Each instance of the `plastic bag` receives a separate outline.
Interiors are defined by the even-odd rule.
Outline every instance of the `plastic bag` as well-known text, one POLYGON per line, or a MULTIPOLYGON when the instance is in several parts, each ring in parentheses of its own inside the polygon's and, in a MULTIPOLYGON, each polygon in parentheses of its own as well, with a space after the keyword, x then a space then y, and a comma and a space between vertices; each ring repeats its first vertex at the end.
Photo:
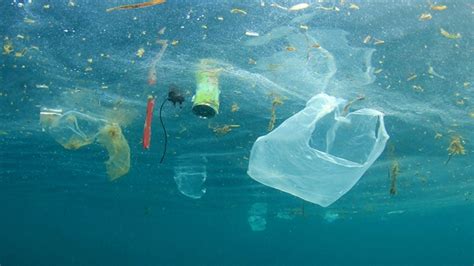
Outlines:
POLYGON ((347 101, 324 94, 318 94, 309 100, 305 108, 283 122, 278 128, 266 135, 258 138, 254 144, 251 151, 248 173, 252 178, 263 184, 291 194, 313 203, 326 207, 334 202, 351 189, 365 172, 381 154, 389 137, 384 126, 383 113, 372 109, 361 109, 343 116, 342 113, 347 101))
POLYGON ((266 228, 267 221, 266 220, 267 214, 267 210, 268 206, 267 203, 259 202, 257 202, 252 205, 248 211, 248 218, 247 220, 249 225, 253 232, 254 231, 264 231, 266 228))
POLYGON ((93 116, 75 111, 64 112, 60 109, 53 109, 43 108, 40 113, 40 122, 44 130, 48 132, 55 140, 65 148, 74 150, 93 143, 96 141, 107 149, 109 156, 109 160, 105 163, 110 180, 114 180, 121 176, 125 175, 130 170, 130 149, 126 139, 123 135, 120 126, 116 123, 111 123, 104 119, 97 118, 93 116))

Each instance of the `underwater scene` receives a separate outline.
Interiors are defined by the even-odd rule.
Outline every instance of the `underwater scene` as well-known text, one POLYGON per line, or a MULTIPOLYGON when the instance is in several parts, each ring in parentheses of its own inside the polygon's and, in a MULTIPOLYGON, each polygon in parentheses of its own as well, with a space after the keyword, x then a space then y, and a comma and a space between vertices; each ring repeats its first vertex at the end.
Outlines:
POLYGON ((1 0, 0 112, 0 266, 21 265, 474 265, 474 2, 470 0, 451 1, 411 0, 246 0, 242 1, 160 0, 1 0))

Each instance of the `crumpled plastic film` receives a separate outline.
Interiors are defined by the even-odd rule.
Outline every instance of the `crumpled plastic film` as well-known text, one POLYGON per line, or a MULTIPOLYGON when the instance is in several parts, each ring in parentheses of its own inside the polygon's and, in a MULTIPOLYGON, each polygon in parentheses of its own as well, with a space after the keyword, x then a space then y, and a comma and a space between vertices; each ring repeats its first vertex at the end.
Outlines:
POLYGON ((383 113, 372 109, 362 109, 346 114, 345 107, 348 101, 333 97, 322 93, 315 96, 309 100, 305 108, 286 120, 278 127, 267 135, 258 138, 254 144, 251 151, 248 173, 252 178, 263 184, 291 194, 313 203, 326 207, 333 203, 351 189, 365 172, 370 167, 383 151, 389 137, 384 126, 383 113))
POLYGON ((75 111, 69 111, 65 112, 61 109, 54 109, 42 108, 40 115, 40 121, 42 128, 46 131, 60 144, 65 148, 74 150, 93 143, 96 141, 107 149, 109 156, 109 160, 105 163, 110 180, 114 180, 128 173, 130 166, 130 149, 118 123, 111 123, 106 120, 75 111))

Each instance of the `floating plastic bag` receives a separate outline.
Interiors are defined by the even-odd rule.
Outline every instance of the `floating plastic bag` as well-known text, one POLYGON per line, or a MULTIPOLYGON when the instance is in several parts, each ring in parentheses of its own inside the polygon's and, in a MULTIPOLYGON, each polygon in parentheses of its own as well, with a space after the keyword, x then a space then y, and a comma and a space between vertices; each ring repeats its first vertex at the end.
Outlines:
POLYGON ((264 231, 266 228, 267 220, 266 222, 267 210, 267 203, 257 202, 258 203, 254 203, 248 211, 248 220, 247 218, 250 228, 251 226, 252 231, 264 231))
POLYGON ((206 180, 207 176, 206 167, 205 165, 185 165, 183 166, 176 166, 174 169, 174 178, 177 185, 179 191, 184 195, 191 198, 195 199, 199 199, 205 194, 206 190, 203 185, 206 180))
POLYGON ((251 151, 248 173, 252 178, 265 185, 278 189, 319 205, 326 207, 334 202, 351 189, 382 152, 389 137, 385 129, 382 112, 371 109, 362 109, 343 115, 347 101, 324 94, 318 94, 309 100, 305 108, 282 123, 278 128, 266 135, 258 138, 254 144, 251 151))
POLYGON ((112 181, 128 173, 130 166, 130 149, 126 139, 123 135, 120 126, 115 123, 111 123, 106 120, 97 118, 89 115, 74 111, 63 112, 61 109, 54 109, 42 108, 40 115, 40 122, 43 128, 60 144, 65 148, 74 150, 93 143, 96 140, 107 149, 109 155, 109 159, 106 163, 107 173, 112 181))

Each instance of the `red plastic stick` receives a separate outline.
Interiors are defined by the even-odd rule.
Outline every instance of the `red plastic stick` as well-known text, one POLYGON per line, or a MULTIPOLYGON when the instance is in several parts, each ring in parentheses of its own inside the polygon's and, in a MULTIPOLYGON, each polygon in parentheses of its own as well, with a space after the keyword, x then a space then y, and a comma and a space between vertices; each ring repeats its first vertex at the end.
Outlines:
POLYGON ((151 135, 151 126, 155 102, 155 98, 149 95, 147 105, 146 118, 144 126, 143 145, 144 149, 149 149, 150 145, 151 135))

